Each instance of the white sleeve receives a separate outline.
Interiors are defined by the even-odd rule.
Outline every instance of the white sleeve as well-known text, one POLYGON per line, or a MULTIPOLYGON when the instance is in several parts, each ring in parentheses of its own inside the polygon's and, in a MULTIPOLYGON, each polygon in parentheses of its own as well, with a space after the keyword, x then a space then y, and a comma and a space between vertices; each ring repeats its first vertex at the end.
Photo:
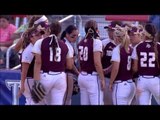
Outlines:
POLYGON ((68 48, 67 58, 73 58, 74 52, 72 45, 68 43, 66 43, 66 44, 68 48))
POLYGON ((102 52, 102 41, 98 39, 94 39, 93 44, 93 52, 100 51, 98 52, 102 52))
POLYGON ((41 46, 43 39, 39 39, 41 40, 37 40, 33 47, 33 48, 32 52, 38 54, 42 55, 41 54, 41 46))
POLYGON ((137 61, 138 58, 136 48, 138 47, 134 47, 133 50, 131 57, 132 59, 136 59, 137 61))
POLYGON ((113 49, 111 61, 120 62, 120 52, 119 45, 113 49))
POLYGON ((23 52, 22 54, 22 58, 21 62, 29 63, 29 65, 32 61, 34 57, 34 55, 32 53, 32 47, 28 46, 23 52))

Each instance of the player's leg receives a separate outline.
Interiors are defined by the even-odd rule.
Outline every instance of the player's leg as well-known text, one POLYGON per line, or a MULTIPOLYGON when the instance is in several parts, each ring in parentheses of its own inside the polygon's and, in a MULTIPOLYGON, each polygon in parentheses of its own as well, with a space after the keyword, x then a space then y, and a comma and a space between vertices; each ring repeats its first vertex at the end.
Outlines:
POLYGON ((89 75, 85 75, 79 74, 78 79, 78 84, 80 88, 80 104, 83 105, 90 105, 89 96, 88 92, 87 91, 87 86, 86 88, 87 84, 87 76, 89 75))
MULTIPOLYGON (((136 95, 136 91, 135 94, 131 102, 131 105, 138 105, 136 95)), ((134 78, 135 84, 137 88, 137 82, 138 78, 134 78)))
POLYGON ((102 90, 101 89, 100 80, 98 76, 96 75, 88 75, 88 81, 87 79, 88 83, 87 82, 88 86, 88 89, 87 90, 89 94, 89 97, 91 105, 104 105, 104 98, 103 94, 104 94, 102 90))
POLYGON ((42 85, 43 85, 46 92, 46 95, 43 100, 36 104, 37 105, 50 105, 51 97, 51 93, 50 92, 53 86, 56 81, 57 80, 53 79, 53 77, 54 75, 46 73, 41 73, 40 76, 40 81, 42 85))
POLYGON ((24 86, 25 84, 25 90, 23 94, 25 96, 26 100, 25 106, 26 105, 33 105, 34 103, 31 96, 31 90, 34 83, 34 82, 33 78, 27 78, 25 81, 24 86))
POLYGON ((55 75, 54 75, 53 79, 55 79, 54 85, 53 85, 51 90, 50 93, 51 97, 50 98, 50 104, 48 105, 63 105, 64 102, 63 101, 67 86, 66 79, 66 75, 63 71, 61 74, 55 75))
POLYGON ((64 104, 67 105, 71 105, 71 101, 73 89, 73 74, 71 73, 67 73, 67 88, 64 99, 64 104))
POLYGON ((112 95, 113 99, 113 104, 116 105, 130 105, 131 101, 133 98, 135 94, 135 84, 132 82, 122 81, 124 82, 115 82, 113 88, 113 95, 112 93, 113 97, 112 95))
POLYGON ((149 83, 147 83, 149 79, 143 78, 145 77, 140 76, 138 79, 137 84, 136 96, 138 104, 139 105, 151 105, 151 97, 152 97, 151 93, 148 89, 147 84, 149 83))
POLYGON ((150 80, 149 85, 148 83, 149 87, 149 88, 155 99, 158 104, 160 105, 160 78, 158 77, 153 78, 155 79, 150 80))
POLYGON ((132 100, 135 99, 135 105, 136 103, 136 96, 135 98, 136 94, 136 87, 135 82, 131 82, 131 84, 129 81, 128 85, 130 85, 130 94, 128 98, 128 105, 132 105, 130 104, 134 101, 132 100))

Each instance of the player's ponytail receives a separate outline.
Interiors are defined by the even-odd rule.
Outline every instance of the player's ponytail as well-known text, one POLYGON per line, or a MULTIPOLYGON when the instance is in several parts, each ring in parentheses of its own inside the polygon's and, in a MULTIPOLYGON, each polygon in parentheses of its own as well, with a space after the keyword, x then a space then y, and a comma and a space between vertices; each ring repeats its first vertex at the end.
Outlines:
POLYGON ((55 22, 51 23, 50 28, 51 34, 50 38, 51 37, 50 43, 49 44, 52 48, 53 49, 53 53, 55 53, 54 55, 55 55, 57 51, 58 49, 56 48, 59 48, 58 39, 58 37, 61 31, 61 24, 57 21, 53 21, 55 22))
POLYGON ((114 38, 120 40, 118 41, 122 44, 120 46, 121 48, 124 47, 126 52, 129 53, 129 48, 128 50, 130 43, 130 39, 128 33, 128 29, 126 28, 124 28, 118 25, 116 25, 115 29, 114 27, 115 30, 113 34, 114 38))
POLYGON ((56 53, 56 48, 60 47, 59 46, 57 36, 56 38, 55 34, 52 34, 51 39, 49 44, 52 48, 53 49, 53 53, 56 53))
POLYGON ((90 38, 95 39, 99 38, 99 35, 97 31, 98 31, 98 27, 97 22, 93 20, 89 20, 85 25, 85 31, 86 33, 85 37, 86 39, 90 38))
POLYGON ((150 23, 147 23, 145 26, 145 32, 144 33, 146 37, 146 39, 151 39, 153 41, 153 45, 155 54, 155 58, 159 69, 159 65, 158 54, 157 44, 156 33, 156 29, 154 25, 150 23))
POLYGON ((34 35, 36 35, 34 34, 38 32, 35 27, 31 27, 33 28, 29 28, 24 32, 22 37, 23 37, 22 49, 24 49, 29 45, 31 41, 31 37, 34 35))

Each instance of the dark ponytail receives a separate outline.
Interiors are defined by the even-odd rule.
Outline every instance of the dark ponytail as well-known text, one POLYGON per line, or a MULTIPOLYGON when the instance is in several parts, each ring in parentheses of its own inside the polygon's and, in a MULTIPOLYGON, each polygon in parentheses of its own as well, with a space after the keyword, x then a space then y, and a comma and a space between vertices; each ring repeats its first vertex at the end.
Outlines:
POLYGON ((61 24, 57 21, 53 21, 55 22, 52 22, 50 26, 51 33, 52 37, 51 35, 50 47, 51 46, 53 50, 53 53, 55 53, 54 55, 56 55, 56 52, 57 52, 56 49, 59 48, 58 40, 57 36, 60 34, 61 30, 61 24))
POLYGON ((50 46, 52 47, 53 51, 53 53, 56 53, 56 48, 58 47, 58 43, 56 42, 58 42, 57 37, 53 34, 52 38, 51 36, 50 46))
POLYGON ((23 34, 23 39, 22 48, 24 49, 30 44, 31 40, 30 40, 33 34, 34 33, 38 32, 35 27, 30 27, 32 28, 28 28, 23 34))
POLYGON ((95 39, 99 37, 98 32, 97 34, 98 27, 97 22, 93 20, 90 20, 86 22, 85 27, 86 38, 94 38, 95 39))
POLYGON ((72 25, 71 25, 67 26, 67 27, 63 32, 61 35, 61 40, 65 38, 63 37, 66 37, 66 34, 71 34, 74 30, 78 30, 76 26, 72 25))
POLYGON ((85 38, 89 39, 87 38, 92 38, 96 39, 100 36, 99 35, 93 27, 90 28, 89 27, 87 33, 85 37, 85 38))
POLYGON ((158 48, 157 47, 156 27, 152 23, 148 23, 145 25, 145 29, 147 33, 148 33, 149 35, 147 36, 149 39, 152 39, 153 42, 154 52, 155 52, 155 58, 159 69, 159 60, 158 60, 158 48), (149 36, 150 35, 150 36, 149 36))
POLYGON ((63 40, 66 35, 66 31, 64 30, 61 35, 60 39, 63 40))

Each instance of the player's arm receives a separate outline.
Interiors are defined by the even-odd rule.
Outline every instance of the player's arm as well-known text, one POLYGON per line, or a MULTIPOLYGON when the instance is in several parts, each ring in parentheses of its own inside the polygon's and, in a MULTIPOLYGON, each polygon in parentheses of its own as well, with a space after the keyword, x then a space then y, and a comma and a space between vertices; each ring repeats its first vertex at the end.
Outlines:
POLYGON ((102 42, 99 40, 94 40, 94 44, 93 48, 94 46, 93 53, 94 59, 94 63, 96 70, 99 75, 101 82, 101 89, 104 90, 105 84, 105 80, 104 76, 103 71, 101 60, 102 54, 102 42))
POLYGON ((41 56, 40 54, 33 54, 35 55, 35 59, 34 70, 34 80, 40 80, 40 72, 42 63, 41 56))
POLYGON ((115 80, 119 70, 119 64, 121 63, 114 61, 113 60, 112 65, 111 75, 110 82, 110 89, 111 91, 112 87, 114 80, 115 80))
POLYGON ((112 65, 111 76, 109 85, 109 89, 112 90, 112 86, 114 81, 115 80, 119 70, 120 60, 120 49, 118 45, 117 47, 113 49, 112 58, 111 57, 112 65))
POLYGON ((30 64, 28 63, 22 62, 22 66, 21 77, 21 87, 19 93, 18 94, 19 98, 24 91, 25 89, 24 83, 25 85, 25 80, 26 80, 29 67, 30 64))
POLYGON ((111 72, 112 68, 112 63, 110 66, 104 69, 103 68, 104 74, 107 74, 111 72))
POLYGON ((97 51, 98 52, 94 52, 94 62, 96 70, 99 75, 101 81, 102 89, 103 91, 105 86, 105 81, 104 77, 103 70, 101 62, 101 54, 103 53, 101 53, 97 51))
POLYGON ((22 58, 21 63, 22 63, 21 78, 21 88, 19 92, 19 96, 21 96, 21 95, 24 91, 25 90, 25 86, 24 86, 26 78, 27 78, 27 74, 29 69, 30 63, 31 63, 33 59, 33 55, 29 52, 31 52, 29 47, 29 49, 26 48, 23 52, 22 54, 22 58))
POLYGON ((73 71, 77 74, 75 75, 79 75, 79 72, 76 66, 74 64, 73 66, 73 71))
POLYGON ((30 64, 28 63, 23 62, 22 65, 21 79, 21 84, 24 85, 25 79, 26 79, 29 67, 30 64))
POLYGON ((23 38, 20 38, 16 44, 14 48, 15 51, 18 52, 19 52, 20 48, 21 49, 23 42, 23 38))
POLYGON ((34 80, 40 80, 40 72, 42 63, 41 56, 41 46, 43 39, 36 41, 36 43, 34 45, 32 52, 34 54, 35 58, 34 71, 34 80))
POLYGON ((138 58, 136 48, 138 46, 134 47, 131 57, 133 61, 132 64, 132 68, 133 74, 137 72, 138 70, 138 58))

